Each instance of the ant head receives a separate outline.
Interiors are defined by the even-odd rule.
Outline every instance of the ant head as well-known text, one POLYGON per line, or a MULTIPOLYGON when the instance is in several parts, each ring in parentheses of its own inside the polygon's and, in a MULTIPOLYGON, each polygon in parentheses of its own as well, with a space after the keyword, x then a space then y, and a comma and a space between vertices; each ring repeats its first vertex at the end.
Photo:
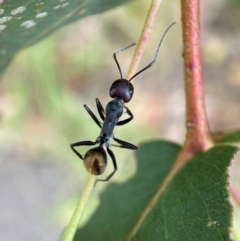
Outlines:
POLYGON ((132 83, 125 79, 119 79, 115 81, 114 81, 110 88, 109 93, 109 95, 113 98, 117 98, 115 97, 122 99, 125 103, 130 101, 132 97, 134 92, 134 88, 132 84, 132 83))
POLYGON ((87 151, 87 153, 85 154, 83 162, 84 162, 84 165, 87 171, 93 175, 98 175, 102 174, 105 170, 107 165, 107 155, 104 149, 100 146, 98 146, 87 151))
POLYGON ((142 69, 133 75, 129 80, 123 79, 122 74, 122 72, 116 56, 117 54, 118 53, 131 47, 135 45, 135 43, 132 44, 124 48, 117 51, 113 54, 113 57, 115 61, 119 71, 121 79, 114 81, 110 89, 109 93, 112 98, 116 98, 116 97, 121 99, 125 102, 129 102, 131 99, 133 95, 134 89, 132 83, 131 85, 131 80, 133 79, 141 73, 152 66, 155 62, 157 58, 158 53, 162 42, 168 30, 176 23, 174 22, 166 29, 158 45, 155 55, 154 59, 146 66, 142 69))

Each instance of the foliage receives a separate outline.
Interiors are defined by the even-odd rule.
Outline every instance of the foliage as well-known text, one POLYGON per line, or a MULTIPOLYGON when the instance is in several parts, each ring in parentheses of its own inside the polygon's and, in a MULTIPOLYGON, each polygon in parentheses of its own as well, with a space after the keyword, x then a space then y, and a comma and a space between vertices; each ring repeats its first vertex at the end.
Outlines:
POLYGON ((197 240, 201 241, 210 240, 230 240, 228 230, 231 223, 231 216, 232 208, 228 201, 227 182, 227 170, 230 163, 237 148, 230 146, 217 146, 206 152, 198 155, 193 158, 184 166, 164 189, 160 194, 159 191, 162 183, 169 173, 180 150, 180 146, 166 141, 157 141, 147 143, 142 145, 137 153, 138 167, 136 174, 133 178, 126 183, 120 185, 112 183, 100 197, 101 204, 89 223, 82 229, 78 231, 74 240, 128 240, 130 233, 142 217, 140 225, 135 236, 130 240, 197 240), (147 216, 141 217, 146 208, 150 210, 147 216), (151 200, 156 197, 154 202, 151 200))
MULTIPOLYGON (((133 178, 122 184, 111 184, 100 194, 100 204, 95 213, 86 225, 78 230, 74 240, 111 240, 115 241, 120 240, 167 240, 171 241, 178 240, 230 240, 230 234, 232 210, 227 189, 228 185, 228 169, 237 150, 236 146, 231 146, 223 143, 239 142, 240 138, 239 130, 222 135, 218 140, 221 144, 206 150, 196 148, 196 150, 191 149, 192 153, 181 166, 176 166, 177 161, 184 147, 171 142, 161 140, 151 141, 142 145, 136 155, 137 164, 138 168, 133 178)), ((87 16, 100 13, 127 2, 127 0, 116 1, 106 0, 90 0, 54 1, 6 0, 0 3, 0 57, 0 71, 4 70, 17 52, 24 48, 29 46, 46 37, 54 31, 72 22, 87 16)), ((58 84, 59 75, 46 76, 55 71, 49 66, 55 61, 49 60, 43 64, 45 72, 37 82, 42 84, 47 92, 41 92, 36 84, 30 84, 24 91, 26 106, 28 102, 34 103, 34 111, 38 113, 38 109, 47 110, 46 116, 55 116, 54 126, 58 126, 63 132, 72 126, 78 125, 80 118, 73 118, 68 124, 61 126, 57 120, 64 119, 67 114, 69 118, 78 106, 69 95, 61 95, 58 84), (41 100, 36 101, 39 95, 41 100), (65 106, 61 103, 65 101, 65 106)), ((41 49, 42 58, 33 60, 36 69, 48 55, 44 46, 45 52, 41 49)), ((61 145, 56 144, 59 155, 62 155, 61 145)), ((85 132, 81 129, 80 134, 85 132)))
POLYGON ((96 1, 84 0, 58 1, 52 0, 49 1, 45 0, 40 1, 36 0, 32 1, 33 0, 6 0, 1 4, 0 27, 1 36, 0 41, 1 50, 0 70, 1 71, 7 66, 15 54, 21 49, 29 46, 44 38, 57 29, 72 22, 90 15, 97 14, 127 2, 128 0, 115 1, 107 0, 96 1))

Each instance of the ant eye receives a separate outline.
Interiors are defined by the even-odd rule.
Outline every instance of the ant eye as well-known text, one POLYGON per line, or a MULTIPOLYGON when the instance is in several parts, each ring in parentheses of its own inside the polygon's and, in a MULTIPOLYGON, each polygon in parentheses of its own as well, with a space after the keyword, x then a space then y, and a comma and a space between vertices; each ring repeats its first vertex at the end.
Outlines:
POLYGON ((122 99, 125 103, 130 101, 133 95, 134 88, 132 84, 132 83, 125 79, 120 79, 115 81, 114 81, 110 89, 109 93, 112 98, 117 98, 115 97, 122 99))
POLYGON ((98 175, 102 174, 105 170, 107 165, 107 156, 105 150, 102 148, 104 147, 98 146, 100 147, 93 148, 87 151, 87 152, 84 157, 84 165, 87 171, 93 175, 98 175))

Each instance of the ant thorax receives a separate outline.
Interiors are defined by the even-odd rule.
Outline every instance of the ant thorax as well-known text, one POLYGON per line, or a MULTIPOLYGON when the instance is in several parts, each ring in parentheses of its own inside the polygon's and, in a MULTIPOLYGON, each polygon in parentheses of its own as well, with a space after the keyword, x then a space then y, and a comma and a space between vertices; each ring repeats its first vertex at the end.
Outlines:
POLYGON ((106 137, 110 138, 117 123, 119 119, 122 115, 123 114, 124 106, 123 102, 119 99, 117 98, 115 98, 107 104, 105 112, 106 112, 105 120, 104 121, 100 135, 102 138, 106 137))

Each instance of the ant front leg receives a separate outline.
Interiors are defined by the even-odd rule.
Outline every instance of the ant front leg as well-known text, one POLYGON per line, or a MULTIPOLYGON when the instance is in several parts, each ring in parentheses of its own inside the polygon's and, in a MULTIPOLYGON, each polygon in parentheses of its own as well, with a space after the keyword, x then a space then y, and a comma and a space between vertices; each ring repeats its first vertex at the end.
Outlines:
POLYGON ((85 103, 84 107, 88 113, 92 118, 97 125, 101 128, 102 128, 102 125, 95 115, 87 105, 85 103))
POLYGON ((96 104, 98 112, 102 120, 104 121, 105 118, 104 113, 105 115, 104 109, 101 103, 97 97, 96 100, 96 104))
POLYGON ((83 156, 75 149, 75 147, 82 146, 91 146, 97 144, 97 141, 93 142, 94 141, 80 141, 82 142, 77 142, 70 145, 70 146, 73 151, 80 159, 84 160, 83 156))
POLYGON ((112 138, 119 144, 121 145, 117 146, 119 145, 114 145, 117 147, 129 149, 133 150, 137 150, 138 148, 138 147, 128 142, 118 139, 114 137, 112 138))
POLYGON ((118 126, 126 124, 131 121, 134 117, 130 110, 125 106, 124 107, 126 110, 126 112, 130 117, 124 120, 117 122, 116 126, 117 125, 118 126))
POLYGON ((114 153, 108 148, 110 147, 107 147, 107 151, 111 158, 113 163, 114 168, 113 172, 104 179, 97 179, 94 185, 97 185, 95 184, 99 181, 107 182, 106 181, 110 180, 110 178, 114 175, 117 170, 117 164, 116 159, 114 153))

